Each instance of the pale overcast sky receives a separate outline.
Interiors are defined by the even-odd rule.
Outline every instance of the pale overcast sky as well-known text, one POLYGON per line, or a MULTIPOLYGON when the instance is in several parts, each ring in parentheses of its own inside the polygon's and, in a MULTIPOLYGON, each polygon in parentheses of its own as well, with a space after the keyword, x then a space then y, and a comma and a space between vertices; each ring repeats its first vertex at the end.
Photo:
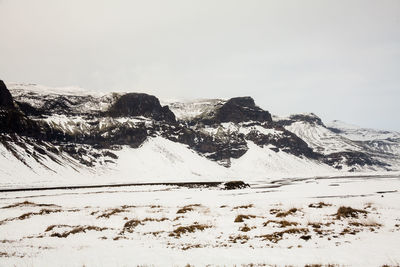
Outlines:
POLYGON ((337 119, 365 127, 400 130, 400 0, 331 0, 261 1, 251 0, 183 0, 179 1, 153 0, 0 0, 0 78, 8 82, 30 82, 53 86, 74 86, 103 91, 117 90, 146 92, 162 98, 223 98, 251 95, 258 105, 274 114, 283 115, 304 112, 314 112, 325 121, 337 119))

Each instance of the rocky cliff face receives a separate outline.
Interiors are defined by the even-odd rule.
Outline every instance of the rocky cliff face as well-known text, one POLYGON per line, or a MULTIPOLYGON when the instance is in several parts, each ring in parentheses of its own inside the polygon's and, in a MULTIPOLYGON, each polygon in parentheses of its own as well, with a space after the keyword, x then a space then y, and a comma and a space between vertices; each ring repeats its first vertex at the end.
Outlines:
POLYGON ((110 107, 108 111, 108 115, 112 117, 128 117, 141 116, 151 118, 157 121, 176 122, 175 115, 169 110, 168 106, 161 107, 159 100, 155 97, 147 94, 139 93, 128 93, 118 98, 116 102, 110 107))
POLYGON ((25 135, 40 130, 32 121, 28 119, 20 109, 16 106, 10 93, 3 81, 0 80, 0 132, 5 133, 14 133, 21 134, 25 135))
POLYGON ((252 121, 261 123, 264 122, 272 122, 271 114, 267 111, 263 110, 257 106, 255 104, 254 100, 250 97, 237 97, 228 100, 224 103, 217 106, 213 109, 207 111, 196 117, 192 120, 191 124, 201 123, 209 125, 222 123, 227 122, 239 123, 244 122, 252 121))
MULTIPOLYGON (((183 144, 196 153, 227 168, 231 167, 231 162, 242 157, 249 151, 249 147, 254 144, 265 151, 279 155, 289 155, 334 168, 353 171, 364 168, 391 169, 397 161, 385 161, 387 155, 382 157, 362 144, 346 139, 329 130, 315 114, 301 114, 282 119, 273 120, 269 112, 258 107, 252 97, 239 97, 226 100, 202 102, 200 112, 191 112, 192 116, 176 118, 174 112, 181 114, 178 109, 188 109, 185 103, 171 103, 172 110, 166 105, 162 106, 155 96, 137 93, 94 95, 79 93, 45 92, 38 90, 31 91, 17 86, 9 92, 4 83, 0 81, 0 137, 2 144, 18 157, 17 149, 21 149, 45 166, 44 156, 59 164, 64 164, 63 157, 72 158, 84 166, 90 167, 119 161, 114 152, 126 146, 137 149, 149 138, 161 137, 176 143, 183 144), (322 137, 313 139, 318 131, 322 131, 321 136, 333 136, 327 141, 322 137), (330 140, 334 140, 332 151, 326 151, 330 140), (307 131, 315 131, 312 135, 307 131)), ((190 107, 196 107, 196 103, 190 103, 190 107)), ((398 157, 391 154, 391 159, 398 157)))
POLYGON ((13 108, 14 106, 12 97, 6 86, 2 80, 0 80, 0 108, 13 108))

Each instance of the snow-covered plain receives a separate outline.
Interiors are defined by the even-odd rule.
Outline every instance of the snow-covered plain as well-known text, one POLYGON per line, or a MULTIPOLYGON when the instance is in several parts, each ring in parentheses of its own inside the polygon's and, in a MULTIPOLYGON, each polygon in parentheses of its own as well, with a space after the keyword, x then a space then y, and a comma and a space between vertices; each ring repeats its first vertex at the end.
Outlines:
POLYGON ((140 186, 117 188, 39 191, 2 193, 0 199, 0 266, 184 266, 188 264, 196 266, 214 265, 223 266, 258 264, 264 266, 303 266, 307 264, 331 264, 335 266, 381 266, 385 264, 396 267, 400 262, 400 176, 383 176, 377 177, 286 179, 269 183, 253 182, 249 189, 223 190, 219 188, 185 188, 174 186, 140 186), (358 210, 353 217, 338 218, 336 214, 340 206, 351 207, 358 210))

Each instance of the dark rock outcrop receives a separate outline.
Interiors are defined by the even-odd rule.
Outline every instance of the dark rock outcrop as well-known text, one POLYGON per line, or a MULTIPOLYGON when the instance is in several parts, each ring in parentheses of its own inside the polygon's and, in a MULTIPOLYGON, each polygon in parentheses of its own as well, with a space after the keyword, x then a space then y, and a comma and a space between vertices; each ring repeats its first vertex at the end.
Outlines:
POLYGON ((0 133, 13 133, 32 136, 33 135, 37 136, 42 134, 42 129, 33 121, 26 117, 22 111, 14 104, 13 98, 3 81, 0 80, 0 133))
POLYGON ((222 122, 234 122, 236 123, 248 121, 254 121, 263 122, 267 121, 272 122, 271 114, 267 111, 262 110, 262 109, 255 105, 254 100, 250 97, 238 97, 236 98, 232 98, 225 103, 217 112, 216 117, 217 121, 222 122))
POLYGON ((163 132, 162 136, 174 142, 182 143, 187 145, 192 149, 210 159, 215 161, 219 161, 224 167, 230 167, 230 158, 239 158, 246 153, 248 149, 246 141, 243 134, 232 133, 218 136, 212 136, 196 130, 189 128, 181 124, 179 125, 170 126, 162 125, 154 125, 157 127, 151 130, 153 132, 163 132))
MULTIPOLYGON (((341 169, 345 166, 351 166, 349 167, 359 166, 363 167, 364 166, 372 166, 389 167, 388 165, 373 158, 369 155, 365 153, 361 152, 353 151, 347 151, 343 152, 332 153, 322 158, 323 162, 337 169, 341 169)), ((353 167, 353 171, 355 170, 353 167)))
POLYGON ((34 107, 28 103, 16 101, 16 103, 22 112, 27 116, 40 116, 46 113, 41 110, 42 109, 38 109, 34 107))
POLYGON ((242 181, 232 181, 224 183, 224 189, 227 190, 243 189, 244 188, 250 187, 250 185, 246 183, 245 183, 242 181))
POLYGON ((250 121, 263 122, 272 122, 272 118, 270 113, 266 111, 255 105, 253 98, 249 97, 239 97, 235 98, 230 98, 227 102, 220 106, 216 107, 216 109, 206 114, 202 114, 189 123, 192 125, 200 122, 208 125, 221 123, 226 122, 232 122, 237 123, 250 121))
POLYGON ((4 82, 1 79, 0 82, 0 108, 14 108, 13 98, 12 97, 4 82))
POLYGON ((132 116, 142 116, 152 118, 158 121, 174 122, 176 121, 174 113, 166 106, 161 106, 159 100, 154 96, 142 93, 129 93, 121 96, 109 109, 108 114, 113 117, 132 116))
POLYGON ((295 122, 306 122, 312 124, 323 126, 324 126, 323 122, 322 121, 319 117, 312 113, 308 114, 298 114, 292 115, 288 118, 290 119, 282 120, 278 121, 277 123, 282 126, 286 126, 290 125, 295 122))
POLYGON ((321 155, 315 152, 310 148, 306 142, 293 133, 289 131, 278 125, 274 125, 273 128, 282 132, 279 137, 272 135, 265 135, 255 131, 250 133, 246 135, 246 139, 252 141, 257 145, 261 147, 265 145, 273 145, 276 149, 271 149, 277 152, 280 150, 292 154, 296 156, 302 156, 313 159, 318 159, 321 155))

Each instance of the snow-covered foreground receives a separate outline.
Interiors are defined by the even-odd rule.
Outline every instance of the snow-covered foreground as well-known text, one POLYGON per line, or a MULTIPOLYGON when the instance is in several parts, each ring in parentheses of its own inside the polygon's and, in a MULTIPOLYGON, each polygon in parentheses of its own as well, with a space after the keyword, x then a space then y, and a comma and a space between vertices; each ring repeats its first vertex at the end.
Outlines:
POLYGON ((114 188, 38 191, 1 193, 0 198, 0 266, 151 266, 218 265, 222 266, 254 264, 303 266, 307 264, 332 264, 340 266, 381 266, 385 264, 394 266, 400 264, 400 176, 383 177, 363 177, 320 179, 281 180, 271 183, 253 182, 250 188, 234 190, 223 190, 219 188, 186 188, 174 186, 141 186, 114 188), (341 206, 355 209, 343 209, 338 210, 341 206))

